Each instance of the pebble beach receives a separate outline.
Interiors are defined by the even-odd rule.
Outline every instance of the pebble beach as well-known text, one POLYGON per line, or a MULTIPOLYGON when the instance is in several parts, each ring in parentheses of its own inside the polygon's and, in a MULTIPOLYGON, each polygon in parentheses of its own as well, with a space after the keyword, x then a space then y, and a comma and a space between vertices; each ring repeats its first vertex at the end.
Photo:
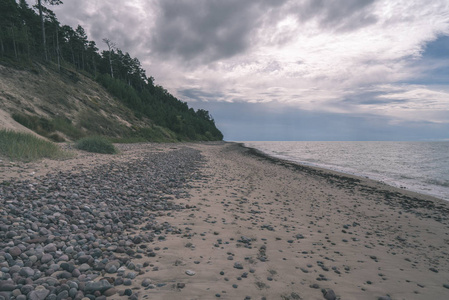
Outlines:
POLYGON ((367 299, 449 299, 449 202, 392 187, 376 181, 274 159, 235 143, 218 142, 199 144, 140 144, 118 145, 120 155, 105 155, 79 152, 72 158, 60 161, 45 160, 32 163, 11 163, 3 159, 0 164, 0 299, 78 299, 367 299))

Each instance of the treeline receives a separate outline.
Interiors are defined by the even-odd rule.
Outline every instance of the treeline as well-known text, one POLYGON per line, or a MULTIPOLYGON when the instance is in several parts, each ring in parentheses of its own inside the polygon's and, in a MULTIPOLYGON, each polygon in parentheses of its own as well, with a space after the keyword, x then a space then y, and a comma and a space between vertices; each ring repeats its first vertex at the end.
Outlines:
POLYGON ((179 139, 202 140, 222 140, 223 134, 216 128, 215 123, 209 112, 201 109, 195 111, 186 104, 175 97, 160 85, 154 85, 154 77, 148 77, 139 60, 117 48, 113 41, 105 38, 104 43, 109 49, 100 53, 95 41, 89 41, 84 29, 80 25, 75 29, 69 26, 60 24, 53 12, 49 9, 50 5, 58 5, 63 3, 59 0, 39 0, 35 6, 30 7, 25 0, 16 1, 12 0, 0 0, 0 59, 5 62, 27 63, 36 62, 55 65, 62 72, 66 69, 74 69, 97 80, 112 94, 135 112, 136 116, 149 118, 157 125, 169 128, 178 135, 179 139))

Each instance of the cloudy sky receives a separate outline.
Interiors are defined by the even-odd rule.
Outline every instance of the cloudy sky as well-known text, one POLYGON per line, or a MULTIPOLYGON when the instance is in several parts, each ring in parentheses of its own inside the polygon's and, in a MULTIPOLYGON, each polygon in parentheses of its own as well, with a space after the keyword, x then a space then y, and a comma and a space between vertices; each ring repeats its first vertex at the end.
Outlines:
POLYGON ((101 40, 106 37, 114 41, 121 50, 139 58, 148 73, 173 94, 195 108, 204 108, 210 111, 227 140, 434 140, 449 139, 449 1, 445 0, 132 0, 128 1, 108 0, 64 0, 64 4, 53 8, 62 24, 82 25, 91 39, 96 41, 98 46, 103 47, 101 40))

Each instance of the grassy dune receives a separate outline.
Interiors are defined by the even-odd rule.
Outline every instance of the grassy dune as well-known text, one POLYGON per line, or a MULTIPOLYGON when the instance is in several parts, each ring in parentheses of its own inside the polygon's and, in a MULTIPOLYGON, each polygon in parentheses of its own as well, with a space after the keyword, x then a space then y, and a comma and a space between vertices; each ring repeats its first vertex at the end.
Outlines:
POLYGON ((67 153, 63 151, 55 144, 38 138, 30 134, 4 130, 0 130, 0 155, 16 161, 30 161, 45 158, 61 158, 67 156, 67 153))

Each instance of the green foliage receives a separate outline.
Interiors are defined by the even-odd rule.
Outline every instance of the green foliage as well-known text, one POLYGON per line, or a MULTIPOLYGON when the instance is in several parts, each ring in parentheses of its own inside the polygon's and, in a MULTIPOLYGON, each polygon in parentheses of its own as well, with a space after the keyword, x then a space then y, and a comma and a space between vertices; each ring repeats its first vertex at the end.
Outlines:
POLYGON ((97 81, 103 85, 107 90, 135 112, 136 116, 144 116, 154 121, 157 125, 168 128, 177 134, 179 140, 222 140, 223 136, 221 132, 216 128, 214 120, 206 110, 199 110, 196 112, 189 108, 187 104, 177 99, 160 86, 153 86, 150 80, 143 88, 140 92, 131 86, 120 80, 113 78, 105 74, 97 76, 97 81))
POLYGON ((29 161, 45 158, 60 158, 66 156, 67 154, 61 151, 61 149, 56 145, 52 143, 36 137, 30 134, 13 132, 12 131, 0 130, 0 155, 5 156, 12 160, 29 161))
MULTIPOLYGON (((107 51, 100 52, 94 41, 89 41, 85 31, 80 25, 75 30, 69 26, 60 24, 55 15, 47 6, 41 6, 43 15, 42 19, 36 11, 29 7, 26 1, 0 0, 0 63, 17 66, 33 66, 33 61, 38 61, 42 63, 57 65, 61 76, 76 82, 80 79, 80 73, 96 79, 113 95, 134 112, 136 117, 142 119, 149 119, 158 126, 167 128, 171 132, 175 132, 177 140, 223 140, 223 134, 217 129, 214 121, 208 111, 200 109, 196 112, 185 103, 176 98, 161 86, 154 85, 154 77, 148 77, 139 60, 115 47, 109 47, 107 51), (42 20, 45 29, 45 36, 42 30, 42 20)), ((109 120, 98 114, 93 113, 82 117, 79 125, 92 133, 117 137, 127 137, 159 140, 160 138, 154 131, 135 133, 113 120, 109 120)), ((54 132, 59 131, 72 138, 76 139, 83 136, 83 131, 70 123, 62 120, 48 120, 44 118, 16 116, 19 122, 43 135, 56 140, 60 140, 54 132)), ((61 0, 47 0, 46 4, 62 4, 61 0)), ((69 103, 62 101, 60 104, 70 107, 69 103)))
POLYGON ((77 140, 85 136, 85 133, 79 128, 73 125, 72 121, 66 118, 60 117, 56 117, 55 119, 51 120, 51 124, 53 125, 54 129, 63 133, 67 136, 74 140, 77 140))
POLYGON ((110 119, 98 113, 91 111, 87 111, 82 113, 79 121, 79 125, 84 128, 89 132, 93 134, 98 135, 116 137, 124 136, 130 133, 130 129, 118 122, 110 119))
POLYGON ((57 134, 56 131, 62 132, 67 136, 73 139, 77 139, 81 138, 85 136, 84 132, 80 129, 74 126, 70 120, 66 118, 58 117, 51 120, 44 118, 21 113, 14 113, 12 116, 15 121, 43 136, 44 136, 56 142, 65 142, 64 138, 57 134))
POLYGON ((76 144, 76 148, 86 151, 90 152, 106 154, 113 154, 117 153, 117 150, 111 142, 107 139, 103 137, 98 136, 95 136, 91 137, 86 137, 82 139, 79 140, 76 144))
POLYGON ((48 119, 41 117, 33 116, 25 114, 18 113, 14 113, 12 116, 13 119, 24 126, 32 130, 41 135, 46 136, 55 130, 53 125, 48 119))
POLYGON ((178 141, 177 135, 173 132, 165 128, 158 126, 153 126, 151 127, 137 128, 137 129, 125 137, 121 138, 112 139, 113 142, 122 143, 150 142, 174 142, 178 141))

